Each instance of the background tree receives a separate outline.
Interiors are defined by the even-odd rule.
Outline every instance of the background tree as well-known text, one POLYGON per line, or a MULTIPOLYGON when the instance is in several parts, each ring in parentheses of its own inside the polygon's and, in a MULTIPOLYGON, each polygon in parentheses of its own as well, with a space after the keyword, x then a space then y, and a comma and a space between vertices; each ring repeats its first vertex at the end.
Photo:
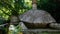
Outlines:
POLYGON ((8 18, 13 15, 19 17, 17 16, 25 12, 26 10, 31 9, 31 4, 30 7, 26 4, 30 2, 25 2, 25 0, 0 0, 0 7, 1 15, 0 13, 1 17, 2 17, 6 19, 6 20, 10 20, 8 18))

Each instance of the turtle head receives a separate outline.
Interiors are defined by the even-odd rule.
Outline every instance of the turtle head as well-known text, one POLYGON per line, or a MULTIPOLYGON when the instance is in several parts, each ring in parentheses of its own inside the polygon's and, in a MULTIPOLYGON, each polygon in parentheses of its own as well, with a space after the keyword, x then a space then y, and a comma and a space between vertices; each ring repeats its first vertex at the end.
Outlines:
POLYGON ((19 20, 17 16, 11 16, 10 24, 17 25, 19 22, 19 20))

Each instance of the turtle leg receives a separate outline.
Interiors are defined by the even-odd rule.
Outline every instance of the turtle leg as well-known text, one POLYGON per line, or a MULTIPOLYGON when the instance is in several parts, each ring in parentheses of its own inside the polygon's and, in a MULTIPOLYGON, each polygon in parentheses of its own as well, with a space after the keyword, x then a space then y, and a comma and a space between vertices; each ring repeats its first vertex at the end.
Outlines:
POLYGON ((21 22, 19 23, 23 30, 24 29, 28 29, 23 22, 21 22))
POLYGON ((60 29, 60 24, 58 23, 51 23, 50 22, 49 27, 55 29, 60 29))
POLYGON ((27 30, 28 29, 23 22, 19 22, 19 23, 22 28, 22 30, 23 34, 27 34, 25 30, 27 30))

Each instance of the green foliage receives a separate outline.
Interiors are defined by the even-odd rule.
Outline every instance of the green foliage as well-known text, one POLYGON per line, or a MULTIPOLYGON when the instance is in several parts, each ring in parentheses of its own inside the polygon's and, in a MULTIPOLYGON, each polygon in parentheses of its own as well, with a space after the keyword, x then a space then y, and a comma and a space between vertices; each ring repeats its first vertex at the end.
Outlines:
POLYGON ((4 23, 4 21, 0 16, 0 25, 4 23))
POLYGON ((38 1, 38 5, 37 3, 38 7, 37 5, 38 9, 42 9, 47 11, 51 11, 55 9, 56 9, 56 2, 53 1, 55 0, 42 0, 38 1))
POLYGON ((28 3, 23 0, 0 0, 0 13, 1 11, 0 16, 6 19, 10 18, 8 17, 12 15, 19 16, 17 15, 22 14, 28 10, 31 9, 31 3, 29 1, 28 4, 26 4, 28 3))

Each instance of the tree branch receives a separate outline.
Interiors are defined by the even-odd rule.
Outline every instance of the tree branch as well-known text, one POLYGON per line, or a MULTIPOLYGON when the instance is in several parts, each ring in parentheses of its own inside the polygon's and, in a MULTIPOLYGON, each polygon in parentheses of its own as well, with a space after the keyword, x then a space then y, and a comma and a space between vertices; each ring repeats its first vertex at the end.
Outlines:
POLYGON ((8 10, 12 10, 15 9, 11 6, 12 5, 8 3, 3 1, 0 1, 0 2, 3 6, 4 7, 8 9, 8 10))
POLYGON ((11 16, 7 13, 5 13, 5 11, 0 9, 3 13, 9 16, 11 16))

